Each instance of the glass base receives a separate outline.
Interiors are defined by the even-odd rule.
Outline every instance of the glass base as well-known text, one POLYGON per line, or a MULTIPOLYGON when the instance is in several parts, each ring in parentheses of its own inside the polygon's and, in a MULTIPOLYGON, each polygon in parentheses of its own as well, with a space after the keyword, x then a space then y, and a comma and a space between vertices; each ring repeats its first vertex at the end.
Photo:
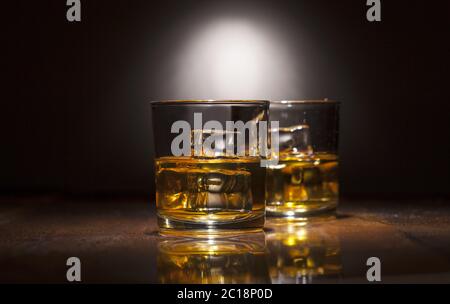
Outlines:
POLYGON ((274 204, 267 205, 266 210, 267 216, 276 217, 280 217, 305 218, 320 216, 329 216, 335 214, 338 203, 337 201, 315 201, 313 202, 310 201, 306 202, 289 202, 274 204))
POLYGON ((158 211, 157 215, 158 219, 158 225, 161 230, 179 229, 194 230, 207 230, 205 231, 214 230, 230 230, 232 231, 242 229, 263 229, 265 221, 264 211, 253 211, 245 213, 232 213, 226 212, 210 214, 182 213, 162 211, 158 211))
POLYGON ((249 237, 253 235, 259 235, 264 232, 263 228, 256 228, 234 229, 185 229, 159 228, 159 235, 164 237, 164 239, 176 239, 180 238, 199 239, 231 239, 245 237, 249 237))

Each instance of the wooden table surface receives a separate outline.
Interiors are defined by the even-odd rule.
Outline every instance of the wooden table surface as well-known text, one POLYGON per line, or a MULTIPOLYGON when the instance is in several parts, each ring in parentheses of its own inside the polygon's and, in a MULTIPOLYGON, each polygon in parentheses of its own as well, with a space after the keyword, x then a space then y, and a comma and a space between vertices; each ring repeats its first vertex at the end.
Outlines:
POLYGON ((111 198, 107 199, 66 198, 55 196, 36 197, 4 197, 0 199, 0 282, 22 282, 35 283, 66 282, 66 260, 70 257, 78 257, 82 263, 82 282, 165 283, 189 282, 215 283, 366 283, 367 262, 368 257, 378 257, 381 262, 382 283, 450 283, 450 201, 402 200, 342 200, 336 220, 316 221, 305 225, 269 220, 264 232, 240 237, 210 240, 162 237, 158 234, 153 204, 142 199, 111 198))

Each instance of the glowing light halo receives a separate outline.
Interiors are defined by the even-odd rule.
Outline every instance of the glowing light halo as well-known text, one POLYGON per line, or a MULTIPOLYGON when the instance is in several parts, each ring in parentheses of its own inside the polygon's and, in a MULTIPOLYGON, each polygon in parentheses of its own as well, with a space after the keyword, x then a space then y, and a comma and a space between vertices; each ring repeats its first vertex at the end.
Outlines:
POLYGON ((288 51, 280 37, 275 31, 248 20, 228 19, 223 19, 208 23, 188 39, 185 45, 181 48, 176 59, 174 83, 177 98, 242 99, 261 99, 285 97, 297 93, 299 83, 297 67, 291 63, 296 62, 288 51))

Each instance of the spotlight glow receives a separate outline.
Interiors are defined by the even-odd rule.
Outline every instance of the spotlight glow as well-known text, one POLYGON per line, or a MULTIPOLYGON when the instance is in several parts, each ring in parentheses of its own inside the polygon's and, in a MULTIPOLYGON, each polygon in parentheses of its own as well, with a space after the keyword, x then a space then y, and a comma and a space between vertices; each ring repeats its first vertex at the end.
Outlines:
POLYGON ((229 20, 222 20, 205 26, 188 41, 185 48, 181 48, 176 67, 175 85, 178 97, 225 99, 277 98, 291 94, 293 88, 298 87, 298 80, 296 76, 298 72, 292 64, 292 59, 279 36, 265 27, 253 24, 249 21, 229 20))

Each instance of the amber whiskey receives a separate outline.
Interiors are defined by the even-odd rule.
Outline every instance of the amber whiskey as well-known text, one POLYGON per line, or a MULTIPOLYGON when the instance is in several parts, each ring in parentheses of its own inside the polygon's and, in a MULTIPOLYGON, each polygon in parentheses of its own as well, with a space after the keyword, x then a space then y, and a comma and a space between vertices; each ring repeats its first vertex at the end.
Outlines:
POLYGON ((261 167, 259 157, 224 157, 220 158, 190 157, 164 157, 156 159, 156 199, 160 228, 204 228, 206 223, 207 228, 261 228, 264 223, 264 200, 265 168, 261 167))
POLYGON ((267 169, 266 188, 267 211, 268 215, 283 216, 304 216, 332 210, 336 208, 338 201, 339 188, 338 181, 338 158, 335 154, 319 153, 310 155, 290 153, 292 154, 281 153, 279 163, 267 169))

